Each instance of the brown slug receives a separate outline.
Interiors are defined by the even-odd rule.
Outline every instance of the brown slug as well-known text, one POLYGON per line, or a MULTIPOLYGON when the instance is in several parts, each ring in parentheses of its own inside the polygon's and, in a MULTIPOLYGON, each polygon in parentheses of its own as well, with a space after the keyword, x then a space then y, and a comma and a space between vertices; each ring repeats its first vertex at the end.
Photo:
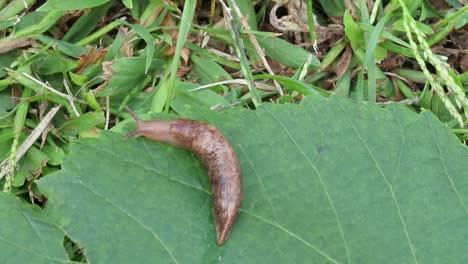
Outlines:
POLYGON ((131 109, 126 106, 126 109, 137 122, 137 129, 133 132, 127 135, 126 138, 142 136, 149 139, 166 143, 192 151, 200 158, 207 170, 210 181, 216 230, 216 244, 219 246, 225 242, 229 234, 240 207, 242 196, 242 187, 241 172, 239 163, 235 153, 230 144, 220 131, 210 124, 194 120, 180 119, 164 121, 162 120, 142 121, 131 109))

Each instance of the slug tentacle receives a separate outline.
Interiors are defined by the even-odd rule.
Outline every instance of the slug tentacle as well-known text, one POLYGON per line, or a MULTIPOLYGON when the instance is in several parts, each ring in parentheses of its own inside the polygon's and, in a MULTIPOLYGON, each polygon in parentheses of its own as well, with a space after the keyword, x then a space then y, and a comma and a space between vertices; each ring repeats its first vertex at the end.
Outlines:
POLYGON ((137 124, 137 130, 134 131, 128 134, 123 137, 123 140, 127 140, 132 137, 136 137, 140 136, 141 132, 139 128, 141 123, 144 122, 127 106, 125 106, 126 111, 136 120, 137 124))
POLYGON ((142 136, 151 139, 187 149, 195 153, 201 160, 207 170, 210 181, 216 230, 216 241, 217 245, 222 245, 227 238, 234 222, 238 214, 242 197, 242 187, 241 172, 239 163, 235 153, 228 141, 220 131, 213 126, 206 123, 194 120, 181 119, 166 121, 157 120, 147 121, 143 121, 132 111, 127 106, 126 109, 137 122, 137 130, 127 135, 126 138, 133 136, 142 136))
POLYGON ((136 113, 131 110, 128 106, 125 106, 126 111, 129 112, 130 115, 135 119, 138 124, 143 122, 136 114, 136 113))

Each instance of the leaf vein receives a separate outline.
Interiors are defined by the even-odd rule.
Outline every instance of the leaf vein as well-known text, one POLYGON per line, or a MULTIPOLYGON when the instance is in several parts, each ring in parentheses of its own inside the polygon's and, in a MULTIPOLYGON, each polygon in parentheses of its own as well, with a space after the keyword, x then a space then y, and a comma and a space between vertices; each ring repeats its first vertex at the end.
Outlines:
POLYGON ((77 263, 72 261, 67 260, 63 260, 40 254, 30 249, 18 244, 13 242, 6 239, 2 236, 0 234, 0 239, 11 246, 15 247, 21 250, 28 252, 33 255, 47 259, 63 263, 77 263))
POLYGON ((442 157, 442 151, 438 140, 434 133, 435 133, 434 129, 427 115, 425 115, 425 118, 431 129, 432 135, 436 144, 439 154, 438 156, 442 163, 444 171, 444 173, 449 181, 453 190, 457 196, 460 202, 464 209, 466 214, 468 214, 468 210, 462 198, 457 189, 453 180, 450 176, 447 170, 447 165, 446 167, 445 161, 442 157))
POLYGON ((413 259, 414 259, 415 263, 418 263, 410 236, 405 222, 399 205, 394 192, 392 186, 385 175, 380 166, 373 153, 363 138, 362 138, 353 121, 344 108, 342 104, 339 101, 338 103, 342 111, 345 115, 349 121, 355 133, 360 141, 366 149, 373 161, 379 173, 383 178, 385 182, 389 189, 392 196, 392 199, 396 207, 400 220, 401 221, 406 238, 409 244, 413 259))
POLYGON ((344 234, 339 217, 327 188, 318 170, 312 162, 304 151, 292 136, 290 132, 280 119, 271 112, 265 108, 265 109, 278 123, 285 132, 289 139, 295 146, 313 170, 318 178, 334 214, 337 222, 338 228, 340 232, 344 245, 348 261, 348 263, 351 263, 349 253, 348 246, 344 234))
MULTIPOLYGON (((405 146, 406 140, 404 133, 403 134, 404 130, 403 127, 398 117, 397 117, 394 119, 397 121, 400 133, 401 138, 400 149, 398 155, 398 159, 397 164, 395 170, 394 176, 391 184, 393 185, 396 182, 397 178, 400 174, 400 170, 402 153, 404 148, 403 149, 404 144, 405 146)), ((398 116, 399 113, 396 108, 393 108, 396 115, 397 116, 398 116)))
POLYGON ((276 221, 279 221, 277 212, 273 205, 271 201, 271 198, 268 193, 266 189, 266 187, 261 176, 260 176, 255 167, 252 163, 250 158, 246 152, 242 145, 238 144, 240 145, 238 145, 247 161, 252 169, 260 184, 264 194, 273 213, 275 217, 276 221))
POLYGON ((334 263, 338 264, 339 262, 331 257, 321 250, 314 246, 298 235, 277 223, 272 222, 260 216, 248 211, 241 209, 241 211, 266 223, 270 225, 283 231, 294 238, 303 243, 307 246, 311 248, 326 258, 334 263))
POLYGON ((153 172, 171 181, 187 186, 210 195, 210 193, 206 190, 202 189, 183 181, 170 177, 170 176, 152 168, 129 159, 127 159, 105 149, 99 148, 91 144, 92 145, 87 145, 87 146, 106 153, 111 155, 114 157, 121 159, 125 162, 127 162, 140 167, 148 171, 153 172))
POLYGON ((85 184, 81 181, 78 183, 71 183, 74 184, 78 184, 89 190, 92 193, 100 198, 104 201, 112 206, 137 223, 146 230, 150 232, 159 242, 167 252, 170 256, 174 263, 178 263, 177 259, 175 257, 164 242, 158 235, 157 233, 137 218, 132 215, 124 209, 115 204, 105 196, 100 194, 96 191, 85 184))

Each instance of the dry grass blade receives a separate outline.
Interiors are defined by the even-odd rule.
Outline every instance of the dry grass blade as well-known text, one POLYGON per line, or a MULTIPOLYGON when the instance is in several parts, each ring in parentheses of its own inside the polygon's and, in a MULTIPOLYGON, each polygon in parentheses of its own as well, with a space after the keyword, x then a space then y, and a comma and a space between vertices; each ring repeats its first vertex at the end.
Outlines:
MULTIPOLYGON (((265 54, 263 50, 260 46, 257 40, 253 34, 251 33, 247 33, 247 37, 248 36, 250 41, 254 47, 260 58, 262 62, 262 63, 269 74, 274 75, 275 75, 265 57, 265 54)), ((235 11, 239 18, 239 20, 245 29, 250 31, 251 29, 248 23, 242 14, 236 3, 233 0, 233 7, 235 11)), ((273 80, 274 83, 280 95, 283 96, 284 94, 280 85, 276 80, 273 80)))
MULTIPOLYGON (((62 106, 57 106, 52 108, 31 133, 18 149, 15 158, 14 163, 16 164, 24 155, 34 143, 41 135, 46 129, 57 112, 62 106)), ((13 168, 7 168, 8 160, 8 158, 0 163, 1 172, 0 170, 0 180, 6 175, 12 172, 13 168)))
POLYGON ((70 95, 60 92, 53 88, 49 85, 28 74, 29 73, 23 73, 23 75, 40 85, 44 88, 60 96, 69 100, 74 101, 85 104, 87 104, 87 102, 83 100, 78 99, 70 95))
POLYGON ((240 35, 240 31, 239 26, 236 21, 240 19, 235 19, 234 15, 235 16, 231 9, 221 0, 220 0, 225 14, 226 24, 229 25, 231 35, 234 42, 234 47, 238 56, 239 56, 242 71, 247 82, 247 85, 252 96, 252 100, 253 104, 257 107, 257 106, 261 105, 261 99, 257 92, 255 87, 253 83, 253 77, 251 72, 250 65, 245 53, 245 48, 243 40, 240 35))
POLYGON ((66 80, 64 78, 63 83, 63 84, 65 88, 66 89, 69 96, 72 97, 68 98, 71 106, 76 116, 79 117, 80 115, 74 103, 74 102, 71 98, 73 98, 74 98, 72 94, 68 84, 66 80))
MULTIPOLYGON (((197 87, 197 88, 190 89, 189 92, 192 92, 205 89, 212 87, 219 86, 217 85, 232 84, 238 84, 247 85, 247 81, 243 79, 233 79, 235 80, 230 80, 213 83, 197 87)), ((257 82, 254 82, 255 87, 259 89, 270 91, 274 90, 276 89, 271 86, 267 85, 257 82)))

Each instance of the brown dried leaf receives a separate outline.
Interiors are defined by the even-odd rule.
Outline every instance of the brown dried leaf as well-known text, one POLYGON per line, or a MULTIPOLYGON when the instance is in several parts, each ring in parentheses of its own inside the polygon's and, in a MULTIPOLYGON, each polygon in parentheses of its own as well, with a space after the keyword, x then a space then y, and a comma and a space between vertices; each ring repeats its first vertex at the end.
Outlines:
POLYGON ((460 69, 464 72, 468 71, 468 54, 465 54, 460 60, 460 69))
POLYGON ((134 53, 133 50, 133 46, 132 42, 137 38, 129 39, 130 36, 128 27, 120 27, 119 30, 119 34, 123 36, 124 42, 123 46, 121 49, 125 57, 132 57, 134 53))
POLYGON ((97 87, 94 91, 96 93, 97 93, 105 89, 105 88, 108 84, 111 78, 115 73, 112 69, 111 66, 112 66, 114 62, 112 61, 105 61, 107 62, 103 62, 102 67, 103 65, 103 73, 100 77, 104 80, 104 83, 97 87))
MULTIPOLYGON (((185 67, 187 67, 189 59, 190 54, 190 50, 187 48, 183 48, 181 54, 181 56, 185 64, 185 67)), ((169 27, 173 27, 176 25, 173 20, 171 16, 168 15, 167 14, 162 23, 163 26, 169 27)), ((178 34, 178 30, 171 29, 169 30, 163 30, 164 33, 170 34, 172 39, 172 43, 176 43, 177 42, 178 34)), ((169 56, 174 54, 176 47, 177 46, 173 45, 168 47, 167 48, 164 54, 165 56, 169 56)))
POLYGON ((107 50, 101 49, 103 48, 92 47, 88 53, 81 56, 80 57, 78 61, 78 68, 75 73, 77 74, 81 74, 88 65, 100 63, 107 53, 107 50))
POLYGON ((336 76, 335 80, 336 79, 340 79, 347 69, 350 63, 352 56, 353 53, 351 48, 349 44, 348 44, 343 54, 337 64, 337 66, 335 70, 336 76))
POLYGON ((13 39, 5 41, 0 42, 0 54, 7 53, 18 48, 24 47, 27 46, 32 45, 35 43, 32 39, 28 38, 21 38, 19 39, 13 39))
POLYGON ((290 0, 288 1, 276 1, 270 12, 270 22, 273 27, 279 31, 286 31, 307 32, 309 31, 306 4, 303 0, 290 0), (277 16, 277 12, 279 8, 286 9, 287 15, 280 17, 277 16))
MULTIPOLYGON (((167 14, 162 22, 162 26, 167 27, 175 27, 176 25, 171 16, 169 15, 171 14, 167 14)), ((164 28, 163 33, 170 34, 173 41, 176 41, 177 39, 178 34, 178 30, 174 29, 165 29, 164 28)))

